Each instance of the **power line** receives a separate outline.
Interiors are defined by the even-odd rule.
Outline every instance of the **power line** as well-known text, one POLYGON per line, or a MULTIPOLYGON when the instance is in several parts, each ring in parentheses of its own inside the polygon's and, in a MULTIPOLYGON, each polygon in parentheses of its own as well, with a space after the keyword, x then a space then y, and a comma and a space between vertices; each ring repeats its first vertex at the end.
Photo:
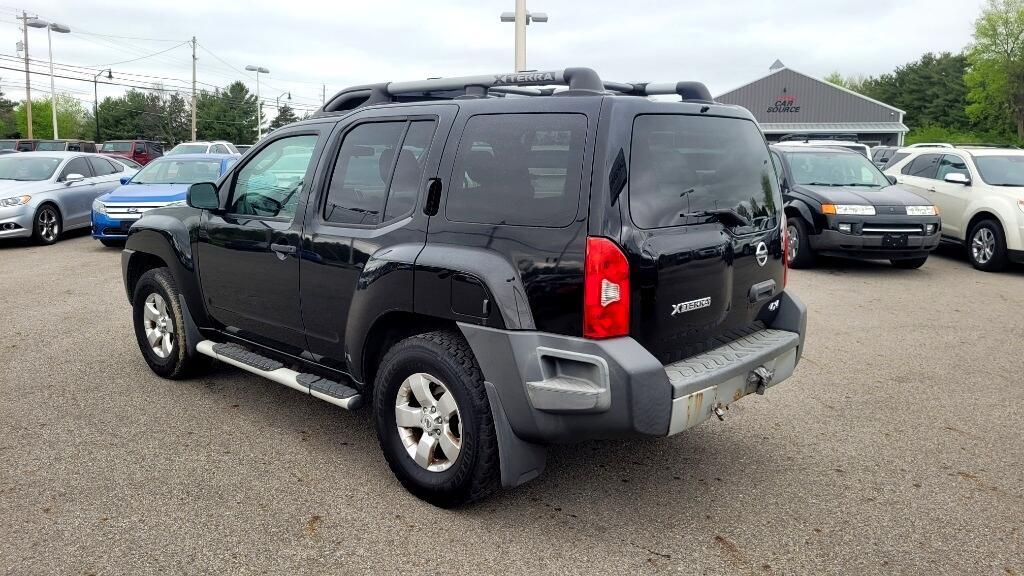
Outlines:
POLYGON ((170 51, 178 48, 188 43, 188 40, 170 48, 136 58, 117 62, 93 65, 92 67, 99 68, 128 63, 150 58, 170 51))

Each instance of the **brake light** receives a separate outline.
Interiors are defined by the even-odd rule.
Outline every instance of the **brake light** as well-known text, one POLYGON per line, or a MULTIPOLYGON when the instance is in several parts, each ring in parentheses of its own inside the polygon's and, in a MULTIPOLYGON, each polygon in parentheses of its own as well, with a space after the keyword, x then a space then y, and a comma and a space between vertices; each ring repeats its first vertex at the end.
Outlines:
POLYGON ((608 338, 629 335, 629 301, 630 297, 629 274, 629 264, 624 254, 616 244, 607 238, 595 237, 588 237, 586 247, 584 287, 584 336, 588 338, 608 338))
POLYGON ((783 214, 782 219, 781 239, 782 255, 782 259, 784 270, 783 289, 787 286, 788 282, 789 260, 789 253, 788 244, 790 240, 788 230, 788 223, 786 218, 783 214))

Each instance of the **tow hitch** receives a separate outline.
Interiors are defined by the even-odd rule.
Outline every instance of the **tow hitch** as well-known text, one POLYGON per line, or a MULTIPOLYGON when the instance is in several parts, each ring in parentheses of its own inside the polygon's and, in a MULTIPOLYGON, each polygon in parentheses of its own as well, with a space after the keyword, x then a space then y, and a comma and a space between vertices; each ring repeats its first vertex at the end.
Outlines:
POLYGON ((755 387, 755 392, 760 395, 764 395, 766 387, 771 384, 775 372, 762 365, 757 368, 748 375, 748 383, 755 387))

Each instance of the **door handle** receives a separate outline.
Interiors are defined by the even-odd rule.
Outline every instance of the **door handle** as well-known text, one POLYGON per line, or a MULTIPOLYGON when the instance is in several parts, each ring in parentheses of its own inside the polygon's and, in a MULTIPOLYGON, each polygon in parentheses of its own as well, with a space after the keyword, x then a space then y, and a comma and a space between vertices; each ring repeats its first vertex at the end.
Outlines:
POLYGON ((769 280, 753 285, 748 292, 748 298, 751 303, 756 303, 769 297, 775 292, 776 284, 774 280, 769 280))
POLYGON ((288 254, 295 254, 297 251, 297 247, 288 244, 274 243, 270 245, 270 250, 276 253, 276 254, 280 260, 286 259, 288 254))

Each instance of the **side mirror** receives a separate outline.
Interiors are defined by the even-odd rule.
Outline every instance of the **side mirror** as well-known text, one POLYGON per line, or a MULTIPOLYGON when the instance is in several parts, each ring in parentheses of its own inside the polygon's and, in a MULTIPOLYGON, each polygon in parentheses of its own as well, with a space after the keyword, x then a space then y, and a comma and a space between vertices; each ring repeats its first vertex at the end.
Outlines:
POLYGON ((890 184, 894 185, 898 183, 896 176, 892 175, 886 175, 886 177, 890 184))
POLYGON ((966 186, 971 185, 971 179, 966 175, 961 173, 957 173, 949 173, 944 176, 944 181, 952 183, 960 184, 966 186))
POLYGON ((80 182, 86 178, 82 175, 77 173, 71 173, 65 176, 64 181, 65 185, 69 186, 72 184, 80 182))
POLYGON ((125 185, 129 183, 131 181, 132 177, 133 176, 122 176, 119 180, 119 181, 121 185, 125 185))
POLYGON ((205 210, 216 211, 220 208, 219 198, 215 184, 208 182, 194 183, 188 189, 186 201, 188 205, 194 208, 205 210))

